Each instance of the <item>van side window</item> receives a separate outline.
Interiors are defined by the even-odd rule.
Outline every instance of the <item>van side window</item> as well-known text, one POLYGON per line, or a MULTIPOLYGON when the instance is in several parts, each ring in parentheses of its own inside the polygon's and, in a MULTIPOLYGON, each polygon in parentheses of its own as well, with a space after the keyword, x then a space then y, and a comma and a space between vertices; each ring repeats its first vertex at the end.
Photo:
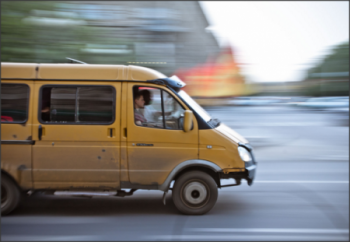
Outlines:
POLYGON ((1 84, 1 123, 26 123, 28 116, 29 92, 29 86, 24 84, 1 84))
POLYGON ((109 124, 113 122, 115 117, 115 91, 113 87, 99 86, 44 86, 41 90, 41 110, 40 117, 42 123, 59 123, 64 124, 64 123, 87 124, 109 124))
POLYGON ((133 90, 134 112, 134 120, 136 125, 141 126, 154 128, 158 128, 178 130, 182 130, 182 124, 183 120, 181 119, 185 110, 183 108, 172 96, 172 95, 165 91, 157 88, 144 87, 140 86, 134 86, 133 90))

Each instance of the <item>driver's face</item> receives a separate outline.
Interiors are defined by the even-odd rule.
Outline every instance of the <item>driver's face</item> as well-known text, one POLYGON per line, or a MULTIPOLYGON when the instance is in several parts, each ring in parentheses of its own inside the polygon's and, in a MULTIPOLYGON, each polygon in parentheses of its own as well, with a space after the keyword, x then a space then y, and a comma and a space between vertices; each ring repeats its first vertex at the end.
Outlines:
POLYGON ((134 102, 135 102, 135 107, 138 108, 144 108, 145 101, 143 96, 142 95, 138 98, 136 98, 134 102))

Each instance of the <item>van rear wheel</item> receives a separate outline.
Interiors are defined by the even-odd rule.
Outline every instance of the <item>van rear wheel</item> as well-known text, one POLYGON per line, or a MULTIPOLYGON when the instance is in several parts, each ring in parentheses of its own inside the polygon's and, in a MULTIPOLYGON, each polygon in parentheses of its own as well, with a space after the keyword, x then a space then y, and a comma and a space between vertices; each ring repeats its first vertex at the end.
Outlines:
POLYGON ((3 174, 1 174, 1 215, 5 215, 8 214, 14 210, 18 205, 20 201, 21 195, 21 194, 18 188, 10 178, 3 174))
POLYGON ((201 215, 207 213, 215 204, 217 200, 218 192, 217 185, 213 178, 205 172, 197 171, 192 171, 182 174, 175 182, 175 183, 172 195, 174 203, 176 207, 181 213, 189 215, 201 215))

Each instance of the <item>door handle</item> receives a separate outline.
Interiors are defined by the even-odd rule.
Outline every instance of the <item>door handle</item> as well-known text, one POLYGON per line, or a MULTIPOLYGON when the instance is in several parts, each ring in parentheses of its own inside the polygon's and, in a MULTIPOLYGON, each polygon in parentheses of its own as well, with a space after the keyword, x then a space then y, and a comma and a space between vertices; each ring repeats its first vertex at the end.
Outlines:
POLYGON ((40 141, 42 137, 42 125, 39 125, 38 132, 38 137, 40 141))
POLYGON ((114 132, 115 134, 114 129, 114 128, 109 128, 109 135, 112 139, 114 132))

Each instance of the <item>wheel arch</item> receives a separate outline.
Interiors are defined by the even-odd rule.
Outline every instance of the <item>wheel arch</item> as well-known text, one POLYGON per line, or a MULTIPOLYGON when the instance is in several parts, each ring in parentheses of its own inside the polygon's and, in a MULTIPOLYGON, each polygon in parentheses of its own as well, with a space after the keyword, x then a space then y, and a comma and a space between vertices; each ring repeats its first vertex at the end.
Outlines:
POLYGON ((219 177, 218 172, 222 171, 222 169, 217 165, 216 164, 209 161, 203 160, 189 160, 181 163, 174 168, 170 173, 162 185, 159 186, 159 190, 161 190, 166 192, 169 188, 172 181, 177 179, 178 177, 187 172, 196 170, 198 171, 202 171, 208 174, 214 179, 218 186, 219 187, 221 186, 219 177))
POLYGON ((22 190, 18 183, 12 175, 6 171, 2 169, 1 170, 1 176, 4 176, 10 179, 15 185, 19 190, 19 191, 23 191, 22 190))

